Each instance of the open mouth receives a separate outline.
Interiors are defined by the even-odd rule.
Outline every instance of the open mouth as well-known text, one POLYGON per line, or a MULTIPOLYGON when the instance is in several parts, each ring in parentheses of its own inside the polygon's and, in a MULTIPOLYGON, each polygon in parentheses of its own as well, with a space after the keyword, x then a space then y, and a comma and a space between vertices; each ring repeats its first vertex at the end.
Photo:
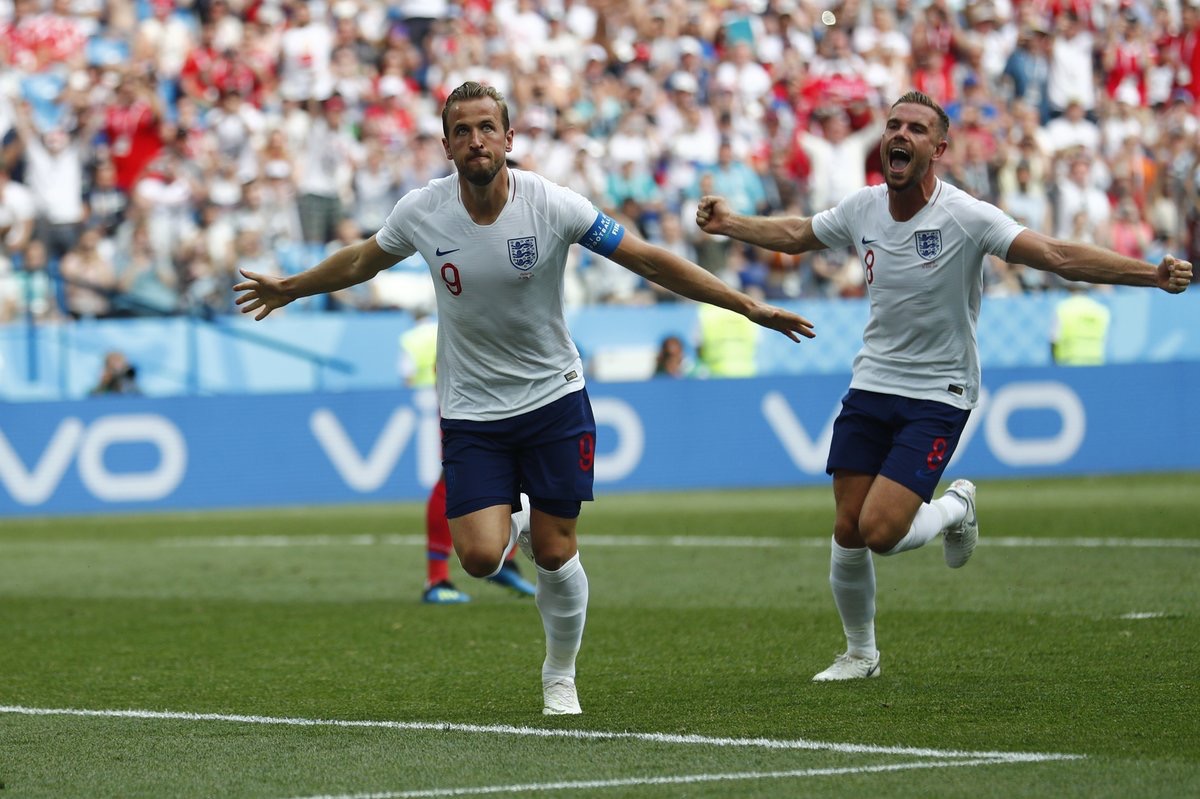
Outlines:
POLYGON ((889 166, 892 171, 903 171, 911 162, 912 158, 912 154, 900 147, 894 147, 889 150, 888 159, 889 166))

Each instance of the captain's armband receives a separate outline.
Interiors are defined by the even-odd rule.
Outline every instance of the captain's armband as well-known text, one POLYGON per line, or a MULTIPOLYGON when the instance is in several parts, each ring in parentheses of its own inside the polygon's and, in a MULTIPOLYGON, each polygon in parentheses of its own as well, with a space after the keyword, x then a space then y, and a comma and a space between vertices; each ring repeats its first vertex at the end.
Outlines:
POLYGON ((626 233, 624 228, 619 222, 600 211, 593 224, 578 243, 584 247, 600 255, 607 257, 615 251, 626 233))

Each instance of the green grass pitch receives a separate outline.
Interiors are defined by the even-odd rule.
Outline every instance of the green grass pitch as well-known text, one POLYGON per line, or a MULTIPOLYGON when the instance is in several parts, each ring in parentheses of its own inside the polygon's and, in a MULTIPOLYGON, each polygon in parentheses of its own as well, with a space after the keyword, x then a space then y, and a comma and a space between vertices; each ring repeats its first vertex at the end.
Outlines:
POLYGON ((938 544, 893 559, 876 558, 882 678, 850 684, 811 684, 844 643, 826 583, 833 504, 827 489, 604 496, 584 508, 579 539, 592 590, 588 624, 579 664, 581 718, 544 718, 540 713, 541 625, 532 602, 453 573, 475 601, 459 607, 428 607, 418 602, 424 571, 420 504, 268 511, 4 521, 0 538, 0 797, 393 797, 477 796, 600 797, 1179 797, 1200 795, 1200 474, 984 483, 978 495, 983 543, 963 570, 947 570, 938 544))

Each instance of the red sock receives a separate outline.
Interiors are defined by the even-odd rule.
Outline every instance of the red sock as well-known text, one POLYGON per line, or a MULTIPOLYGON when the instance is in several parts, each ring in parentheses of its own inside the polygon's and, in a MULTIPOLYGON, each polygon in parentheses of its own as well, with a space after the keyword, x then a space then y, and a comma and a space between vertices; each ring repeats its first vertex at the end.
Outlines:
POLYGON ((446 490, 444 478, 439 478, 427 501, 426 514, 427 558, 427 585, 433 585, 449 579, 449 559, 453 551, 453 546, 449 526, 446 517, 446 490))

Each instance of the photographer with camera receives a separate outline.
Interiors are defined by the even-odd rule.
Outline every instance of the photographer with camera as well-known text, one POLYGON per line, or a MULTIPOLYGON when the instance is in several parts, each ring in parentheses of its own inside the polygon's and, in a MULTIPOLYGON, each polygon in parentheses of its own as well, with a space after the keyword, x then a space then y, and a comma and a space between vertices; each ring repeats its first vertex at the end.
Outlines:
POLYGON ((141 393, 136 381, 136 368, 130 364, 123 353, 114 350, 107 353, 104 362, 104 367, 97 384, 89 393, 90 397, 111 394, 136 395, 141 393))

